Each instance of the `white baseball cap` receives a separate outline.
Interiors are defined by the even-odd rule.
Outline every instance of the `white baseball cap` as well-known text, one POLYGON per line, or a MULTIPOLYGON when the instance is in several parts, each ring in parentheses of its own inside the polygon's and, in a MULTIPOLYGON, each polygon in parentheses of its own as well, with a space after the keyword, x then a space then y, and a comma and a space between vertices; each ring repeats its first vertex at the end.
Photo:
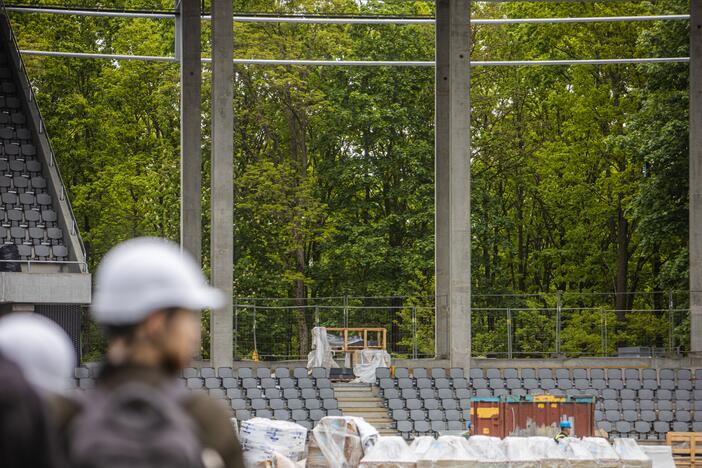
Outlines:
POLYGON ((58 393, 65 393, 70 387, 70 383, 76 364, 76 352, 70 339, 64 330, 57 324, 48 318, 34 313, 20 312, 10 314, 0 319, 0 351, 4 356, 18 365, 28 382, 41 392, 58 393))
POLYGON ((97 270, 95 290, 92 307, 92 314, 97 322, 106 325, 127 325, 139 323, 154 312, 167 308, 177 307, 192 310, 199 310, 205 308, 217 308, 224 304, 224 297, 221 292, 209 286, 199 267, 188 253, 181 252, 177 244, 158 238, 137 238, 120 243, 106 254, 97 270))

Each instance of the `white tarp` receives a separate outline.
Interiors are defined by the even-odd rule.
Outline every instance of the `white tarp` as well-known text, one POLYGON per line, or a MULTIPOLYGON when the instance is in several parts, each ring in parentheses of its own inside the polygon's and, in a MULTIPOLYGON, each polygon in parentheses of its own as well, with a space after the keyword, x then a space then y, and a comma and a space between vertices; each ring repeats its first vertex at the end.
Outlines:
POLYGON ((410 445, 410 451, 416 456, 414 457, 418 459, 422 456, 428 451, 432 444, 436 440, 431 436, 419 436, 414 439, 410 445))
POLYGON ((597 468, 598 466, 589 448, 579 439, 571 437, 567 437, 559 442, 559 445, 565 453, 570 467, 577 468, 597 468))
POLYGON ((388 437, 379 437, 374 446, 367 451, 359 466, 363 468, 415 468, 417 458, 409 448, 407 444, 403 438, 398 436, 392 436, 388 437))
POLYGON ((619 457, 614 449, 606 439, 599 437, 583 437, 582 442, 592 455, 596 462, 598 467, 609 468, 617 468, 619 465, 619 457))
POLYGON ((348 416, 332 417, 328 416, 321 419, 313 431, 314 445, 321 452, 321 456, 315 453, 314 457, 316 461, 314 466, 328 466, 332 468, 348 468, 357 467, 364 454, 373 447, 378 438, 378 433, 376 429, 361 418, 348 416))
POLYGON ((538 436, 528 437, 528 444, 534 456, 540 460, 540 466, 543 468, 559 468, 567 466, 566 455, 557 442, 552 437, 538 436))
POLYGON ((328 342, 326 328, 322 327, 314 327, 312 330, 312 350, 308 355, 307 369, 311 369, 315 367, 332 368, 337 368, 338 364, 334 360, 331 348, 328 342))
POLYGON ((529 446, 529 437, 508 437, 503 440, 503 449, 509 463, 509 467, 518 468, 535 468, 539 467, 540 461, 532 452, 529 446))
POLYGON ((391 357, 385 350, 375 349, 364 349, 355 353, 355 363, 353 368, 354 374, 357 378, 353 381, 359 383, 374 383, 376 378, 375 373, 376 368, 381 367, 390 367, 391 363, 391 357))
POLYGON ((432 442, 428 450, 417 458, 417 468, 458 468, 479 466, 478 456, 470 447, 465 438, 458 436, 442 436, 432 442))
POLYGON ((246 462, 248 466, 259 466, 267 460, 274 460, 276 453, 292 461, 298 461, 305 458, 306 448, 307 429, 293 422, 272 420, 263 418, 255 418, 241 422, 240 439, 246 462))
POLYGON ((485 466, 489 466, 492 468, 507 468, 508 466, 507 458, 503 450, 502 440, 500 438, 480 435, 476 435, 468 438, 467 442, 469 446, 478 457, 480 464, 485 466))
POLYGON ((652 459, 652 468, 675 468, 675 464, 672 453, 672 446, 667 446, 640 445, 640 447, 644 452, 647 455, 652 459))
POLYGON ((613 447, 620 459, 620 467, 625 468, 652 468, 652 460, 641 448, 634 439, 624 438, 616 438, 613 442, 613 447))

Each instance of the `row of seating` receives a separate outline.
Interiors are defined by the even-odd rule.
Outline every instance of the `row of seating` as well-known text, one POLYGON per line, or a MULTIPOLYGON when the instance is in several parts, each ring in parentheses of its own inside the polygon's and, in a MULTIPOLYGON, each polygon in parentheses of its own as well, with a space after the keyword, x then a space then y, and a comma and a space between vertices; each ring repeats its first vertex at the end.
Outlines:
POLYGON ((26 122, 26 117, 24 113, 20 111, 15 111, 9 112, 11 111, 0 111, 0 125, 6 125, 10 124, 15 125, 24 125, 26 122))
POLYGON ((35 204, 41 206, 50 206, 52 202, 51 196, 46 191, 46 180, 40 176, 24 177, 26 176, 14 176, 0 175, 0 192, 3 196, 3 204, 7 205, 6 209, 15 207, 18 203, 17 194, 28 193, 35 194, 37 198, 35 204), (13 194, 16 198, 11 198, 13 194), (5 197, 6 193, 9 196, 5 197))
MULTIPOLYGON (((31 130, 23 126, 7 124, 0 124, 0 145, 16 144, 21 145, 27 143, 31 143, 32 138, 31 135, 31 130)), ((4 155, 4 149, 0 154, 0 156, 4 155)))
POLYGON ((10 178, 19 176, 27 178, 36 177, 40 175, 42 169, 41 162, 32 158, 22 158, 11 156, 8 158, 0 159, 0 174, 10 178))
POLYGON ((20 245, 32 245, 36 246, 43 245, 60 245, 63 238, 63 232, 60 228, 54 227, 34 227, 26 228, 17 226, 8 228, 0 225, 0 241, 6 243, 14 243, 20 245))
MULTIPOLYGON (((0 139, 6 140, 0 146, 0 154, 4 155, 6 160, 7 158, 12 156, 33 157, 37 155, 37 150, 34 144, 30 143, 23 143, 7 142, 7 140, 12 140, 16 134, 12 127, 0 127, 0 139)), ((0 115, 2 115, 1 111, 0 115)))
MULTIPOLYGON (((0 226, 7 228, 17 227, 30 228, 38 227, 39 228, 47 228, 56 227, 57 223, 57 216, 54 210, 24 209, 13 208, 6 210, 0 209, 0 226)), ((20 197, 21 202, 24 197, 20 197)))
MULTIPOLYGON (((394 369, 394 375, 391 375, 391 368, 377 368, 376 378, 415 378, 450 378, 489 379, 544 380, 553 380, 566 381, 586 380, 667 381, 693 381, 693 374, 691 369, 661 369, 647 368, 643 369, 629 368, 625 369, 617 368, 572 368, 524 368, 520 369, 514 368, 486 368, 471 368, 467 377, 462 368, 452 368, 447 370, 443 368, 407 368, 399 367, 394 369)), ((702 379, 702 369, 695 369, 695 379, 702 379)))

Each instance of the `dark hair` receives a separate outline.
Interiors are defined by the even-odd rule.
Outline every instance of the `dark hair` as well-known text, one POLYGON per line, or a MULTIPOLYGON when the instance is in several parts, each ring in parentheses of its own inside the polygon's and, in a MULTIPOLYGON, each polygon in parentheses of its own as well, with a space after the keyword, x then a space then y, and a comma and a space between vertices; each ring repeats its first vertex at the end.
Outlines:
MULTIPOLYGON (((132 341, 141 322, 136 324, 120 325, 105 325, 103 328, 103 333, 108 341, 116 339, 124 339, 128 344, 132 341)), ((160 310, 166 315, 166 322, 169 322, 174 317, 176 312, 181 309, 174 307, 160 310)))
POLYGON ((48 418, 44 404, 39 396, 25 379, 20 370, 15 364, 0 355, 0 424, 0 465, 4 467, 21 468, 55 468, 62 467, 56 440, 57 434, 48 418))

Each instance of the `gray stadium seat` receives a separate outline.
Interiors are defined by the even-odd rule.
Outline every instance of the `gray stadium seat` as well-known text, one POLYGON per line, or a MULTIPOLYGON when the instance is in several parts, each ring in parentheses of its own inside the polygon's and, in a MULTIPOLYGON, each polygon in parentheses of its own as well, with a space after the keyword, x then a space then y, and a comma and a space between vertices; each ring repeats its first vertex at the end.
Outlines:
POLYGON ((291 378, 280 378, 278 381, 279 388, 283 389, 294 388, 295 386, 295 380, 291 378))
POLYGON ((600 368, 593 368, 591 369, 590 370, 590 376, 591 380, 604 380, 605 378, 605 373, 604 369, 600 368))
POLYGON ((611 432, 613 427, 612 423, 606 420, 602 420, 602 421, 597 422, 597 427, 602 430, 608 433, 611 432))
POLYGON ((311 369, 311 377, 312 377, 316 379, 321 379, 329 377, 328 376, 328 370, 322 367, 315 367, 311 369))
POLYGON ((401 433, 402 433, 406 438, 413 429, 413 424, 409 421, 398 421, 396 427, 397 431, 401 433))
POLYGON ((273 410, 273 418, 277 420, 286 421, 290 420, 291 418, 291 413, 288 409, 282 408, 281 409, 277 409, 273 410))
POLYGON ((237 398, 234 398, 230 400, 230 406, 235 410, 246 409, 246 400, 237 398))
POLYGON ((674 420, 674 416, 673 411, 667 410, 659 410, 658 415, 658 419, 659 421, 670 422, 674 420))
POLYGON ((672 424, 672 431, 675 432, 688 432, 690 428, 690 424, 687 422, 678 421, 674 421, 672 424))
POLYGON ((304 401, 298 398, 292 398, 287 400, 287 405, 289 409, 294 410, 300 410, 304 408, 304 401))
POLYGON ((283 397, 287 400, 292 399, 296 399, 300 397, 300 393, 299 389, 295 388, 287 388, 283 389, 283 397))
POLYGON ((401 390, 401 395, 403 399, 413 399, 420 398, 421 394, 424 393, 428 394, 427 398, 433 396, 433 389, 423 389, 419 391, 415 388, 406 388, 401 390))
POLYGON ((423 407, 422 401, 418 399, 409 399, 405 400, 404 405, 407 409, 411 410, 422 409, 423 407))
POLYGON ((482 378, 484 377, 482 369, 478 368, 471 368, 469 371, 469 378, 471 379, 482 378))
POLYGON ((665 369, 660 369, 659 374, 659 379, 660 381, 667 380, 674 380, 675 378, 675 372, 673 369, 667 368, 663 368, 665 369))
POLYGON ((504 379, 519 379, 519 374, 517 369, 515 368, 506 368, 504 369, 503 370, 503 375, 502 375, 504 379))
POLYGON ((431 423, 431 428, 433 432, 442 432, 447 430, 447 426, 445 421, 441 420, 440 421, 432 420, 431 423))
POLYGON ((376 380, 377 381, 382 378, 391 378, 391 369, 386 367, 378 367, 375 372, 376 380))
POLYGON ((427 399, 425 400, 424 401, 424 408, 428 410, 437 409, 441 407, 438 399, 427 399))
POLYGON ((298 379, 304 378, 308 378, 308 372, 306 368, 297 367, 293 369, 293 378, 298 379))
POLYGON ((553 374, 552 369, 548 368, 539 368, 538 371, 538 377, 540 380, 549 379, 553 379, 553 374))
POLYGON ((420 368, 422 367, 418 368, 413 368, 412 373, 413 378, 418 380, 419 379, 427 379, 429 378, 429 374, 426 368, 420 368))
POLYGON ((570 373, 569 369, 565 368, 557 368, 555 371, 555 379, 558 380, 562 380, 560 379, 566 380, 570 380, 570 373))
POLYGON ((407 410, 403 409, 395 409, 397 410, 392 410, 392 414, 391 412, 392 418, 396 421, 405 421, 409 419, 409 413, 407 410))
POLYGON ((209 378, 205 378, 205 387, 209 389, 213 389, 220 388, 221 386, 221 379, 214 377, 207 377, 209 378))
POLYGON ((501 373, 499 369, 495 368, 488 368, 486 371, 485 376, 488 380, 493 379, 501 379, 501 373))
POLYGON ((250 411, 246 409, 242 408, 243 409, 236 409, 235 414, 236 419, 242 421, 247 420, 252 418, 252 415, 250 411))
POLYGON ((454 389, 465 389, 469 388, 469 384, 467 379, 465 378, 455 378, 451 380, 451 383, 454 389))
POLYGON ((409 411, 409 418, 413 421, 422 421, 426 420, 426 414, 425 410, 421 409, 413 409, 409 411))
POLYGON ((317 397, 317 393, 316 389, 312 388, 305 388, 301 389, 301 398, 306 399, 310 399, 315 398, 317 397))
POLYGON ((635 400, 636 398, 636 393, 634 390, 628 389, 622 389, 620 392, 620 398, 623 400, 635 400))
POLYGON ((419 433, 426 433, 430 432, 431 428, 429 423, 426 421, 415 421, 414 424, 414 432, 419 433))
POLYGON ((255 388, 245 388, 246 398, 250 400, 255 399, 263 399, 263 393, 261 389, 255 388))
POLYGON ((277 367, 274 372, 277 379, 284 378, 289 378, 290 376, 290 372, 288 368, 282 367, 277 367))
POLYGON ((431 378, 436 379, 446 379, 446 373, 445 369, 441 368, 432 368, 431 371, 431 378))
POLYGON ((396 369, 395 367, 394 375, 395 379, 404 378, 409 378, 409 371, 407 368, 403 367, 397 367, 396 369))
POLYGON ((463 368, 451 368, 449 371, 449 376, 451 379, 464 378, 464 372, 463 368))
POLYGON ((326 412, 322 409, 313 409, 309 411, 309 418, 314 421, 316 422, 320 420, 324 417, 326 416, 326 412))
POLYGON ((283 397, 281 390, 277 388, 268 388, 264 390, 264 397, 270 400, 275 400, 282 399, 283 397))

